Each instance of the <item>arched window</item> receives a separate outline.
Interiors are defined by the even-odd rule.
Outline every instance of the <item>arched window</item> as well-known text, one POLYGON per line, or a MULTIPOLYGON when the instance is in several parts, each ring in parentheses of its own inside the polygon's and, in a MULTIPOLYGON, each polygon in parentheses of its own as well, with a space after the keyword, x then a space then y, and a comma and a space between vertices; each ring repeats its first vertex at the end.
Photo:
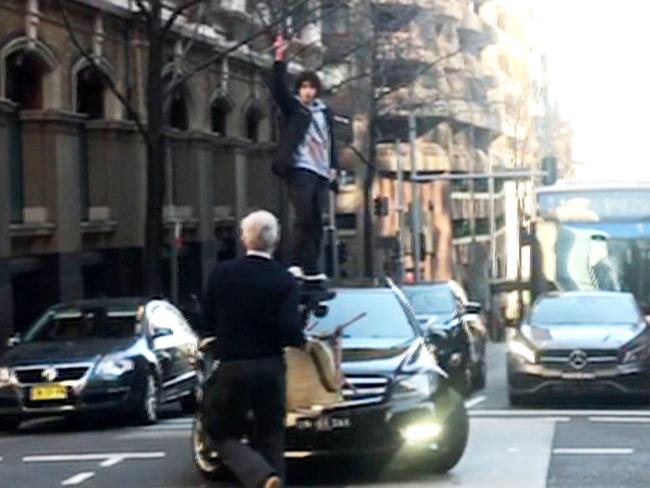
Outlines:
POLYGON ((188 109, 185 95, 182 90, 179 89, 173 93, 169 111, 168 123, 171 128, 182 130, 187 130, 189 127, 188 109))
POLYGON ((222 136, 228 136, 228 116, 231 111, 231 106, 228 100, 222 97, 213 100, 211 107, 211 127, 212 131, 221 135, 222 136))
POLYGON ((254 106, 248 109, 246 113, 245 120, 245 137, 250 140, 254 142, 259 142, 260 132, 260 128, 262 116, 261 110, 258 107, 254 106))
POLYGON ((92 67, 86 67, 78 72, 76 76, 76 87, 77 91, 76 106, 76 112, 87 115, 89 119, 99 119, 104 118, 104 100, 106 88, 106 84, 103 78, 96 68, 92 67))
POLYGON ((43 77, 49 70, 45 62, 39 57, 21 50, 10 54, 6 59, 6 77, 5 81, 6 91, 6 97, 19 105, 21 109, 38 109, 43 107, 43 77))

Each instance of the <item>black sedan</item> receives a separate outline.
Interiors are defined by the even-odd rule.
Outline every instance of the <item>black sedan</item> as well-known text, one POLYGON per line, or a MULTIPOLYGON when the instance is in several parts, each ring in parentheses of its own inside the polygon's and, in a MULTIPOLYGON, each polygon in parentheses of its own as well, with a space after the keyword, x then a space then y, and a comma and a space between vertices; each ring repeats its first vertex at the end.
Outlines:
MULTIPOLYGON (((329 312, 324 318, 314 319, 318 324, 310 331, 315 334, 329 334, 339 326, 364 313, 362 318, 345 329, 342 345, 342 368, 346 382, 339 401, 317 409, 289 412, 286 441, 286 457, 290 459, 306 459, 324 456, 361 456, 389 462, 392 458, 399 462, 420 462, 431 471, 444 472, 456 465, 464 453, 468 438, 469 421, 462 397, 448 386, 432 352, 421 333, 401 291, 394 288, 348 288, 337 290, 337 296, 328 304, 329 312)), ((194 431, 194 457, 198 468, 205 474, 213 476, 221 471, 217 456, 209 450, 199 415, 194 431)), ((377 470, 383 469, 378 463, 377 470)))
POLYGON ((462 394, 467 395, 474 391, 484 388, 486 381, 486 353, 487 331, 480 314, 480 304, 469 301, 462 287, 454 281, 418 284, 404 287, 404 291, 412 304, 421 328, 428 335, 435 346, 442 367, 449 373, 452 384, 462 394))
POLYGON ((126 418, 142 423, 156 423, 159 404, 179 400, 188 411, 196 400, 197 380, 191 361, 197 346, 197 339, 181 313, 167 301, 127 298, 82 301, 59 304, 46 311, 26 333, 10 340, 10 349, 0 357, 0 426, 6 429, 17 426, 22 420, 45 415, 64 415, 109 412, 117 418, 126 418))
POLYGON ((535 303, 523 324, 511 333, 508 344, 508 377, 510 401, 515 405, 545 399, 554 394, 570 395, 573 399, 585 395, 613 395, 639 398, 648 401, 650 397, 650 329, 631 294, 614 292, 590 291, 580 292, 550 293, 542 297, 535 303))

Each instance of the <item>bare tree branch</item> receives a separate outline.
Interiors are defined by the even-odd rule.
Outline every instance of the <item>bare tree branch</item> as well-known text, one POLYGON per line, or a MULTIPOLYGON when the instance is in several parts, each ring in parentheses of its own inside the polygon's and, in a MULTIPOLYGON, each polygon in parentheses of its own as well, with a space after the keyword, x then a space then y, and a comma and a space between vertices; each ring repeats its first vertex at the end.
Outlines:
POLYGON ((139 115, 134 109, 132 105, 125 95, 120 92, 113 79, 103 70, 97 67, 96 59, 94 55, 82 46, 71 24, 68 13, 63 5, 63 0, 54 0, 63 20, 65 27, 68 32, 71 41, 75 47, 79 52, 95 70, 107 85, 111 91, 118 99, 125 108, 129 116, 134 122, 139 132, 146 138, 147 133, 139 115))
MULTIPOLYGON (((186 82, 196 74, 201 71, 222 60, 229 55, 237 51, 246 45, 265 34, 271 29, 279 25, 286 20, 287 16, 283 16, 273 21, 265 28, 259 30, 251 34, 224 51, 218 53, 195 66, 169 86, 163 95, 165 98, 171 95, 175 89, 186 82)), ((286 15, 290 15, 309 0, 299 0, 289 11, 286 15)))
POLYGON ((171 29, 179 17, 188 9, 202 3, 207 1, 205 0, 185 0, 182 4, 178 6, 171 11, 170 16, 165 23, 162 29, 162 35, 165 36, 171 29))

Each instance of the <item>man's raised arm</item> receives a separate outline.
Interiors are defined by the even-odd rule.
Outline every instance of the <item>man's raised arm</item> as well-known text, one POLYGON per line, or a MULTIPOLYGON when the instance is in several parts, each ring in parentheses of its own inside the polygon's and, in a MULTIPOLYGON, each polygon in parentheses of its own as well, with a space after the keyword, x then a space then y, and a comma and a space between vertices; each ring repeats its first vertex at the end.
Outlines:
POLYGON ((285 116, 290 114, 293 110, 295 105, 295 100, 288 89, 287 82, 287 65, 285 60, 287 48, 287 44, 281 33, 276 37, 275 44, 275 61, 273 69, 272 84, 271 89, 273 97, 285 116))

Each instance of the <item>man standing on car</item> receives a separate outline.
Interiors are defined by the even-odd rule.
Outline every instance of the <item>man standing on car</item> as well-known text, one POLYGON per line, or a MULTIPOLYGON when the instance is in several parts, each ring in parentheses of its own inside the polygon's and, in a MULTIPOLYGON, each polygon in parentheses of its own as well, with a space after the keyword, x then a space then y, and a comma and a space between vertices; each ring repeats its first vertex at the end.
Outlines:
POLYGON ((223 462, 247 488, 280 488, 285 474, 284 458, 285 370, 283 351, 285 346, 302 347, 306 344, 299 313, 299 298, 296 281, 284 267, 271 258, 279 240, 279 224, 271 212, 255 211, 241 221, 241 237, 247 256, 217 265, 209 279, 204 301, 203 329, 216 337, 216 355, 220 363, 214 375, 209 379, 203 406, 206 419, 206 427, 223 462), (242 438, 249 433, 250 444, 242 444, 242 438), (253 414, 250 426, 249 413, 253 414))
POLYGON ((273 165, 273 172, 287 181, 290 198, 295 214, 292 249, 293 256, 290 272, 305 282, 321 282, 327 279, 320 268, 320 256, 323 234, 323 211, 329 185, 335 183, 338 165, 333 126, 333 117, 331 111, 318 97, 321 91, 321 83, 317 74, 309 71, 302 72, 296 79, 294 96, 289 90, 287 84, 287 66, 285 60, 287 44, 281 33, 275 40, 275 60, 272 85, 273 96, 281 110, 285 121, 284 133, 279 142, 273 165))

